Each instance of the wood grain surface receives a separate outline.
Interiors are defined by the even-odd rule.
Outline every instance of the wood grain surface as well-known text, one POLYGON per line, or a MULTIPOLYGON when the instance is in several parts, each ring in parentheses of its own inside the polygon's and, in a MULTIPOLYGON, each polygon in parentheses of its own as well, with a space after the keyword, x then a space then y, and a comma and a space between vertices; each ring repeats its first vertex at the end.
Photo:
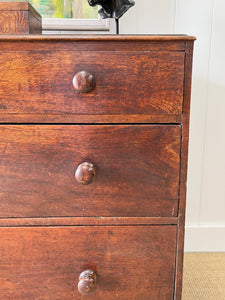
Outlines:
POLYGON ((108 225, 117 226, 126 226, 149 225, 177 225, 178 221, 178 217, 60 217, 26 218, 22 218, 16 217, 18 218, 12 217, 14 218, 0 218, 0 227, 21 227, 23 226, 27 227, 34 226, 90 226, 110 226, 108 225))
POLYGON ((20 2, 7 1, 3 2, 0 2, 0 35, 9 35, 34 34, 41 34, 42 32, 41 15, 27 2, 20 2))
MULTIPOLYGON (((0 11, 25 11, 32 10, 33 14, 34 12, 38 13, 34 9, 31 5, 30 3, 23 1, 1 1, 0 4, 0 11)), ((39 15, 37 13, 37 16, 36 17, 39 15)))
POLYGON ((77 52, 75 47, 74 51, 39 51, 25 52, 21 51, 5 52, 0 52, 0 92, 1 96, 0 113, 46 113, 63 114, 67 113, 96 115, 107 114, 177 114, 182 113, 184 70, 184 52, 169 52, 165 51, 159 52, 141 52, 127 51, 126 53, 118 51, 107 51, 97 52, 87 51, 77 52), (87 94, 76 93, 72 82, 74 75, 81 71, 90 72, 94 77, 96 82, 95 90, 87 94))
POLYGON ((64 125, 17 125, 1 125, 0 130, 1 139, 0 150, 0 177, 1 181, 0 190, 0 217, 7 217, 80 216, 140 216, 173 217, 177 215, 179 180, 179 169, 181 134, 181 128, 177 125, 87 125, 68 126, 64 125), (75 178, 75 172, 79 164, 86 161, 92 162, 96 168, 96 179, 92 184, 85 186, 78 183, 75 178))
POLYGON ((133 35, 135 34, 124 35, 104 34, 100 35, 82 34, 61 35, 51 34, 53 35, 47 34, 48 35, 28 36, 23 35, 19 36, 9 36, 1 37, 0 40, 9 41, 36 41, 50 41, 54 42, 69 41, 70 43, 74 41, 78 42, 82 42, 83 46, 87 41, 91 46, 91 42, 95 41, 100 45, 103 41, 107 47, 107 42, 111 43, 114 41, 121 43, 119 44, 127 43, 127 45, 132 45, 127 42, 133 42, 132 46, 135 49, 140 41, 145 49, 148 49, 156 46, 155 42, 161 48, 157 48, 157 50, 162 49, 169 49, 170 51, 179 50, 186 50, 186 42, 189 41, 193 42, 197 39, 193 36, 189 36, 184 34, 166 34, 162 35, 148 34, 133 35))
MULTIPOLYGON (((22 300, 118 299, 125 300, 181 300, 188 146, 192 62, 194 37, 182 35, 141 35, 137 36, 95 35, 51 35, 45 36, 13 35, 1 35, 0 64, 0 231, 0 298, 22 300), (75 91, 72 80, 75 74, 80 71, 90 72, 96 80, 96 88, 83 96, 75 91), (97 274, 96 288, 92 295, 81 296, 77 288, 80 274, 86 270, 92 270, 97 274), (86 161, 94 165, 94 181, 88 179, 88 185, 79 184, 74 177, 77 167, 86 161)), ((91 175, 83 171, 81 178, 91 175)))
POLYGON ((187 46, 185 62, 185 72, 184 93, 183 116, 182 128, 181 163, 180 183, 179 202, 178 225, 178 234, 177 255, 176 272, 175 299, 181 300, 182 296, 182 281, 183 267, 184 245, 185 217, 186 205, 186 198, 187 180, 188 158, 189 129, 190 105, 191 93, 192 71, 193 49, 193 43, 187 41, 187 46))
POLYGON ((157 123, 166 123, 179 124, 183 121, 182 115, 166 114, 154 114, 148 115, 144 114, 120 115, 91 115, 59 114, 48 114, 44 113, 38 114, 10 114, 0 113, 0 123, 11 123, 9 124, 15 123, 19 124, 24 123, 29 123, 35 124, 37 123, 42 124, 46 123, 47 124, 57 124, 61 123, 66 124, 105 124, 103 123, 112 124, 128 124, 132 123, 136 124, 157 123))
POLYGON ((33 299, 37 300, 88 299, 94 300, 105 299, 113 300, 118 299, 128 300, 165 299, 173 299, 175 263, 176 235, 177 226, 169 226, 100 227, 84 227, 56 228, 52 227, 32 228, 0 228, 0 283, 2 299, 29 300, 33 299), (96 288, 92 294, 84 297, 79 294, 77 287, 81 272, 92 269, 97 275, 96 288))
POLYGON ((29 25, 28 12, 26 11, 0 11, 0 34, 29 34, 29 25))

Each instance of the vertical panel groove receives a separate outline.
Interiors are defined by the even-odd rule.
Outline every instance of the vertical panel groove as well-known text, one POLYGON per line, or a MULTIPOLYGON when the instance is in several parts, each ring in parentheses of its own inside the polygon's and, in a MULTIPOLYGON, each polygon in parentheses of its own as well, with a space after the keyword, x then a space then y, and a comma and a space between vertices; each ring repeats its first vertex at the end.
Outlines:
POLYGON ((203 197, 203 188, 205 167, 204 160, 205 162, 206 144, 207 122, 208 107, 209 101, 209 96, 210 76, 210 68, 212 56, 212 37, 214 18, 214 12, 215 0, 212 0, 212 7, 211 22, 210 35, 209 33, 210 38, 209 57, 207 75, 207 91, 206 102, 205 107, 206 105, 204 120, 204 127, 203 146, 203 150, 202 161, 201 166, 202 164, 201 177, 201 181, 200 198, 200 202, 198 216, 198 225, 202 224, 201 223, 201 219, 202 205, 204 200, 203 197))
POLYGON ((177 11, 177 0, 175 0, 174 5, 174 21, 173 28, 173 32, 174 34, 176 29, 176 25, 177 11))

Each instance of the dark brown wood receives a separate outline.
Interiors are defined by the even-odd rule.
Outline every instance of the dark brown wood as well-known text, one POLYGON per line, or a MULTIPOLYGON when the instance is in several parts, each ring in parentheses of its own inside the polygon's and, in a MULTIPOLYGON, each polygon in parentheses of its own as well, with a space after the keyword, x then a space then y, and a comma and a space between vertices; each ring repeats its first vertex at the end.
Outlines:
POLYGON ((74 126, 64 125, 1 125, 0 130, 1 141, 0 156, 1 166, 0 171, 1 185, 0 194, 1 198, 0 207, 0 217, 88 216, 114 216, 173 217, 177 215, 179 180, 179 168, 181 136, 181 129, 179 125, 78 125, 74 126), (92 184, 84 186, 78 183, 74 177, 77 166, 83 161, 91 161, 97 169, 98 176, 92 184))
POLYGON ((135 114, 129 115, 91 115, 59 114, 0 114, 0 123, 19 123, 17 124, 24 123, 50 123, 54 124, 63 123, 69 123, 78 124, 80 123, 87 124, 110 123, 108 124, 131 123, 139 124, 143 123, 170 123, 174 124, 175 123, 180 124, 182 121, 182 115, 163 115, 159 114, 155 115, 139 115, 135 114))
POLYGON ((164 300, 181 300, 186 187, 192 58, 194 37, 184 36, 89 36, 85 35, 73 36, 11 36, 1 35, 0 40, 0 91, 1 95, 0 104, 0 220, 0 294, 3 299, 83 299, 164 300), (73 86, 74 75, 83 70, 93 74, 96 81, 96 88, 88 94, 77 93, 73 86), (83 296, 78 291, 79 275, 86 270, 92 270, 97 276, 96 288, 91 295, 83 296), (75 176, 77 167, 84 162, 91 162, 96 168, 96 178, 91 185, 78 184, 75 176))
POLYGON ((122 52, 155 51, 165 51, 174 52, 178 51, 185 52, 185 42, 182 40, 176 42, 174 41, 163 41, 157 40, 150 42, 146 40, 139 40, 133 39, 132 47, 130 46, 131 40, 126 41, 111 39, 105 40, 96 40, 96 38, 83 39, 84 41, 73 36, 73 34, 71 38, 69 35, 65 36, 38 36, 38 38, 35 36, 25 35, 21 36, 11 35, 8 36, 4 35, 0 36, 1 50, 7 51, 11 51, 12 47, 16 47, 17 51, 33 51, 33 46, 35 41, 35 49, 38 51, 46 51, 46 49, 53 51, 57 50, 60 51, 74 51, 75 48, 77 52, 82 51, 112 51, 112 49, 118 49, 122 52))
POLYGON ((75 173, 75 177, 78 183, 85 185, 91 184, 96 178, 96 169, 94 165, 90 162, 83 162, 85 163, 81 163, 77 168, 75 173))
POLYGON ((97 277, 95 273, 91 270, 86 270, 82 272, 79 277, 78 290, 82 295, 88 295, 92 293, 95 289, 96 287, 97 277))
POLYGON ((75 47, 74 51, 65 52, 61 51, 47 51, 43 52, 35 51, 26 53, 13 50, 13 54, 9 52, 0 52, 0 62, 2 73, 0 80, 0 93, 5 102, 0 105, 0 113, 59 113, 92 114, 96 115, 107 114, 178 114, 182 112, 184 71, 184 52, 130 52, 122 53, 118 51, 103 52, 77 52, 75 47), (72 82, 74 74, 84 69, 95 77, 96 87, 91 93, 84 94, 75 92, 72 82))
POLYGON ((0 248, 1 252, 0 261, 0 286, 2 299, 58 299, 75 300, 84 299, 77 289, 80 273, 86 270, 93 270, 97 276, 97 283, 95 291, 88 298, 94 300, 107 299, 111 300, 120 299, 134 300, 159 299, 172 299, 174 287, 175 261, 177 226, 168 226, 94 227, 62 227, 58 228, 50 227, 28 228, 1 228, 0 248))
POLYGON ((42 34, 42 20, 41 16, 39 15, 40 17, 36 17, 38 16, 34 15, 33 10, 29 10, 28 14, 29 22, 29 34, 34 35, 34 34, 37 35, 42 34))
POLYGON ((188 157, 189 126, 190 105, 191 93, 192 67, 193 51, 193 43, 187 41, 187 46, 185 62, 185 71, 184 94, 183 116, 182 133, 181 159, 181 163, 180 168, 181 168, 180 177, 180 183, 179 202, 178 225, 178 240, 176 262, 176 274, 175 297, 176 300, 180 300, 182 297, 182 280, 183 266, 184 244, 185 216, 186 198, 187 179, 188 157))
POLYGON ((33 226, 91 226, 110 226, 108 225, 116 226, 151 225, 174 225, 178 223, 177 217, 168 218, 164 217, 104 217, 56 217, 58 218, 52 217, 47 218, 0 218, 0 227, 10 227, 33 226))
MULTIPOLYGON (((142 46, 150 47, 155 46, 154 42, 161 43, 160 49, 158 48, 154 50, 158 50, 170 48, 170 50, 186 50, 186 41, 193 41, 197 39, 193 36, 183 35, 184 34, 172 35, 168 34, 164 35, 152 35, 148 34, 144 35, 110 35, 88 35, 50 35, 28 36, 9 36, 1 37, 0 39, 5 41, 9 40, 14 41, 12 40, 19 41, 17 40, 24 41, 59 41, 91 42, 95 41, 99 43, 104 41, 107 46, 107 42, 111 42, 116 41, 121 43, 126 42, 136 42, 134 43, 142 42, 147 43, 142 46), (180 42, 184 42, 182 49, 178 47, 180 42), (174 43, 171 48, 171 42, 174 43), (165 44, 162 43, 165 42, 165 44), (146 44, 149 43, 149 45, 146 44)), ((111 48, 112 51, 116 49, 111 48)), ((134 47, 138 46, 134 44, 134 47)))
POLYGON ((76 91, 77 91, 81 93, 88 93, 92 91, 95 87, 95 83, 94 76, 88 72, 84 71, 79 71, 73 78, 73 85, 76 91))
POLYGON ((18 34, 18 35, 23 34, 41 34, 42 30, 42 23, 41 25, 42 20, 40 14, 27 2, 0 2, 0 35, 11 34, 13 35, 18 34))
POLYGON ((96 40, 96 38, 88 37, 81 39, 77 38, 77 36, 70 35, 64 36, 63 35, 57 36, 48 36, 50 35, 37 36, 23 35, 22 36, 12 35, 7 36, 5 35, 0 36, 1 50, 8 51, 12 50, 12 42, 16 47, 17 51, 33 51, 33 44, 35 41, 35 49, 38 51, 46 51, 46 49, 53 51, 57 48, 58 51, 74 51, 75 48, 77 52, 78 51, 112 51, 112 49, 118 49, 122 52, 127 51, 133 52, 142 51, 170 51, 168 52, 180 51, 185 52, 185 41, 181 40, 176 42, 174 41, 163 41, 163 43, 159 40, 154 40, 151 42, 147 41, 147 39, 143 40, 139 40, 133 39, 132 47, 129 46, 132 41, 132 39, 126 41, 118 40, 110 38, 105 40, 96 40))

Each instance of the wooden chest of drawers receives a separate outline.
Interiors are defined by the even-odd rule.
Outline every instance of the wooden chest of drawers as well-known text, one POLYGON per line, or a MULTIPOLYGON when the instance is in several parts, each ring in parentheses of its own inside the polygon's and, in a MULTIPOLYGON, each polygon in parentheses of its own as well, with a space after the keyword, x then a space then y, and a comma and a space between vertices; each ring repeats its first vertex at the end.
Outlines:
POLYGON ((161 300, 181 299, 187 160, 192 55, 194 38, 186 36, 5 36, 0 38, 1 47, 0 54, 0 136, 0 289, 1 299, 58 300, 82 299, 161 300))

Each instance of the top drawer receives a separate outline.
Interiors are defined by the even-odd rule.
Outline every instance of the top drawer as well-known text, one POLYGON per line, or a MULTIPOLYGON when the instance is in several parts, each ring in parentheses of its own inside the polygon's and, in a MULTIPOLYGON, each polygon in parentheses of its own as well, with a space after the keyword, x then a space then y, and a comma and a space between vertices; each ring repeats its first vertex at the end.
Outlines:
POLYGON ((33 114, 47 113, 52 114, 92 114, 96 115, 113 114, 178 114, 182 113, 184 69, 184 52, 174 51, 73 51, 21 51, 11 52, 0 52, 0 59, 0 113, 33 114), (76 91, 73 85, 73 77, 80 71, 90 72, 95 78, 95 88, 87 93, 81 93, 76 91))

